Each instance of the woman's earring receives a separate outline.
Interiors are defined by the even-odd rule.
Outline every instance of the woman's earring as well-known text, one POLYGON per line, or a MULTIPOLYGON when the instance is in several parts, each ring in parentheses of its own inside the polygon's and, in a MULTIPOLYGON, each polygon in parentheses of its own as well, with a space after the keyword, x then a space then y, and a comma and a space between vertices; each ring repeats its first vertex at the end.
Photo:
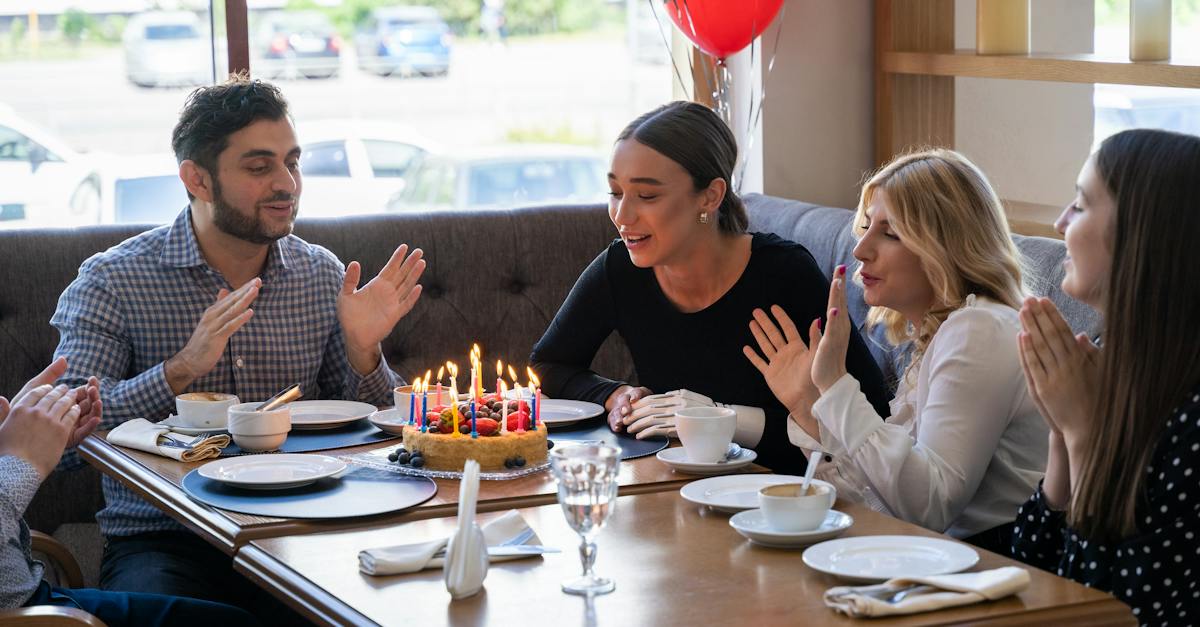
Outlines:
POLYGON ((706 212, 701 212, 699 215, 698 220, 700 224, 709 224, 709 214, 706 212))

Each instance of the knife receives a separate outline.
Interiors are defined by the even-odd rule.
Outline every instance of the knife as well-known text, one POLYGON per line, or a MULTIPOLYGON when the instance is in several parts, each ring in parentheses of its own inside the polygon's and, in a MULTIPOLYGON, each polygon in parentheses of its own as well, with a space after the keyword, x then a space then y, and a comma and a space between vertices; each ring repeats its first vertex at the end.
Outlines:
POLYGON ((489 557, 536 555, 547 553, 560 553, 562 549, 541 545, 526 545, 495 546, 488 547, 488 553, 489 557))

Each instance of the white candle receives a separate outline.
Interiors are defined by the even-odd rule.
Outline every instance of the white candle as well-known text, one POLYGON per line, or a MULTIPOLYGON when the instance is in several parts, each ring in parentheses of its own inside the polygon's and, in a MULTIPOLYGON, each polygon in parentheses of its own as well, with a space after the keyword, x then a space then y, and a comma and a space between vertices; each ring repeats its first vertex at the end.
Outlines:
POLYGON ((1171 50, 1171 0, 1130 0, 1130 60, 1135 61, 1157 61, 1169 59, 1171 50))

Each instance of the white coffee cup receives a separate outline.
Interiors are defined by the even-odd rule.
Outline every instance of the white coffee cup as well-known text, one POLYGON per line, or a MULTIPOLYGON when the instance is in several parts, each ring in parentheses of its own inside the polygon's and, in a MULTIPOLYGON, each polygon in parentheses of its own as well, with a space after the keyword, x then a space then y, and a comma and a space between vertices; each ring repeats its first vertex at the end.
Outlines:
POLYGON ((179 422, 184 426, 195 428, 212 429, 222 429, 226 427, 228 410, 240 402, 236 395, 212 392, 189 392, 176 396, 176 415, 179 422))
POLYGON ((291 428, 290 408, 286 405, 269 411, 259 412, 254 409, 262 403, 254 402, 235 405, 228 410, 228 429, 235 444, 246 451, 255 452, 268 451, 277 449, 284 443, 291 428))
POLYGON ((733 409, 714 407, 696 407, 677 410, 675 414, 676 429, 689 461, 697 463, 715 463, 724 459, 734 435, 736 427, 736 413, 733 409))
POLYGON ((836 489, 831 483, 813 479, 806 494, 800 494, 801 483, 778 484, 762 487, 759 492, 760 506, 767 524, 772 530, 784 532, 798 532, 815 530, 821 525, 836 499, 836 489))

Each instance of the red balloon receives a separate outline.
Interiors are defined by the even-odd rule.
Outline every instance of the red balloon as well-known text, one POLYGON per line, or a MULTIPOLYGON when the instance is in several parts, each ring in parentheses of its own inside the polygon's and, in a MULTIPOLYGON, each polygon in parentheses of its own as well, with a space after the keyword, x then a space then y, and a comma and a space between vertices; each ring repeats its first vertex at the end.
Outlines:
POLYGON ((667 13, 682 33, 704 52, 720 60, 745 48, 767 28, 779 11, 784 0, 663 0, 667 13))

